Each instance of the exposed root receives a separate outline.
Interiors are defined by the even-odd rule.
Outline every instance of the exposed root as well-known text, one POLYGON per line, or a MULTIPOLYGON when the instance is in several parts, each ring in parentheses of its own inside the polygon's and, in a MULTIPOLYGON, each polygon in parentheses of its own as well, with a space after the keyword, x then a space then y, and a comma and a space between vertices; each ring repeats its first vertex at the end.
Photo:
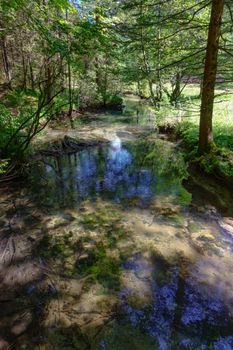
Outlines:
POLYGON ((8 182, 13 181, 17 179, 22 176, 23 165, 21 165, 17 163, 13 163, 9 165, 9 166, 4 173, 0 177, 0 183, 8 182))
POLYGON ((4 264, 11 264, 14 258, 14 257, 16 250, 14 239, 12 236, 8 238, 1 256, 0 259, 1 263, 4 264))
POLYGON ((104 143, 109 142, 104 140, 98 141, 91 141, 79 140, 79 141, 66 135, 65 135, 62 141, 56 142, 55 142, 47 149, 42 150, 39 152, 41 155, 50 156, 54 156, 54 157, 58 156, 62 156, 62 155, 75 153, 84 148, 95 147, 102 145, 104 143))

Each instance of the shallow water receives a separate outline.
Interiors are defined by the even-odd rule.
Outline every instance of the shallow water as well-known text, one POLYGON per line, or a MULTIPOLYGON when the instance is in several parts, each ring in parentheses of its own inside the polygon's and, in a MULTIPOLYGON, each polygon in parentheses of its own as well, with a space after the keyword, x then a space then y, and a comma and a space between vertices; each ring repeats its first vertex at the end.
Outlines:
POLYGON ((135 101, 131 100, 126 107, 131 111, 124 114, 133 119, 133 125, 125 121, 125 116, 115 116, 114 128, 109 123, 114 116, 101 115, 87 125, 80 126, 78 132, 92 138, 106 138, 110 143, 84 148, 74 154, 37 159, 30 172, 28 183, 22 183, 1 190, 1 207, 0 211, 1 239, 0 350, 11 346, 15 349, 108 349, 146 350, 155 349, 233 349, 233 218, 225 217, 203 195, 201 203, 192 199, 198 195, 185 189, 183 180, 187 177, 186 165, 172 143, 159 138, 149 129, 145 110, 140 122, 140 112, 135 112, 135 101))

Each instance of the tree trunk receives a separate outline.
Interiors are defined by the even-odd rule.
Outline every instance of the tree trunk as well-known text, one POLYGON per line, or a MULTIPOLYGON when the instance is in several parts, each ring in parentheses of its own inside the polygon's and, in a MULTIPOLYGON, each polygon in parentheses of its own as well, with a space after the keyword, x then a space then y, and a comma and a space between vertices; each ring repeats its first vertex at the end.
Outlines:
POLYGON ((158 102, 156 97, 155 96, 153 88, 153 83, 149 77, 148 79, 148 83, 149 87, 150 95, 151 100, 154 107, 158 107, 157 102, 158 102))
MULTIPOLYGON (((157 39, 158 43, 157 52, 157 75, 156 88, 157 102, 158 100, 157 106, 158 104, 158 108, 160 108, 160 103, 162 99, 162 88, 161 71, 160 72, 161 64, 161 28, 160 24, 159 24, 157 32, 157 39)), ((158 8, 158 20, 160 23, 161 19, 161 6, 159 3, 158 8)))
POLYGON ((170 100, 171 104, 175 106, 176 108, 177 106, 178 98, 180 97, 181 93, 181 73, 179 72, 177 72, 175 76, 175 82, 173 86, 173 90, 171 94, 170 100))
MULTIPOLYGON (((69 34, 67 34, 68 56, 67 59, 68 77, 68 83, 69 101, 69 109, 68 114, 70 121, 70 125, 72 129, 74 128, 73 115, 73 94, 72 83, 71 64, 70 60, 71 56, 71 45, 70 41, 69 34)), ((66 9, 66 19, 68 22, 68 12, 66 9)))
POLYGON ((140 80, 138 80, 137 83, 137 93, 139 97, 142 97, 143 94, 141 89, 140 80))
POLYGON ((47 101, 51 100, 52 94, 53 81, 52 77, 51 66, 51 59, 47 57, 45 59, 45 79, 46 77, 45 86, 46 99, 47 101))
POLYGON ((201 154, 205 153, 209 151, 213 142, 212 122, 214 101, 214 95, 215 85, 217 70, 217 66, 218 52, 221 22, 224 4, 224 0, 212 0, 212 5, 210 22, 209 27, 208 39, 205 62, 205 66, 203 84, 202 98, 201 105, 200 121, 199 138, 199 151, 201 154))
POLYGON ((63 91, 64 95, 65 93, 65 87, 66 89, 65 82, 65 71, 64 67, 63 58, 61 54, 59 54, 60 68, 60 76, 61 74, 60 81, 60 86, 63 91))
POLYGON ((24 54, 23 49, 22 42, 21 44, 21 49, 22 65, 23 75, 22 84, 22 88, 25 92, 27 89, 27 65, 24 54))
POLYGON ((8 86, 11 88, 11 81, 12 79, 10 67, 8 58, 8 54, 7 52, 5 38, 3 37, 1 41, 2 41, 2 54, 4 70, 8 86))
POLYGON ((34 90, 35 85, 34 76, 32 62, 31 57, 29 57, 29 65, 30 77, 30 81, 31 89, 34 90))
POLYGON ((70 62, 70 58, 69 56, 67 61, 68 69, 68 83, 69 99, 69 108, 68 115, 70 119, 71 128, 74 128, 73 120, 72 116, 73 112, 73 97, 72 84, 71 67, 70 62))
MULTIPOLYGON (((153 82, 151 78, 151 71, 148 58, 147 57, 147 56, 144 39, 144 35, 143 26, 141 26, 140 31, 140 37, 142 54, 143 56, 144 70, 146 74, 146 78, 148 82, 148 85, 150 93, 150 100, 151 100, 154 107, 157 107, 157 99, 155 96, 153 88, 153 82)), ((144 15, 143 8, 143 1, 141 1, 140 6, 140 15, 142 16, 144 15)))

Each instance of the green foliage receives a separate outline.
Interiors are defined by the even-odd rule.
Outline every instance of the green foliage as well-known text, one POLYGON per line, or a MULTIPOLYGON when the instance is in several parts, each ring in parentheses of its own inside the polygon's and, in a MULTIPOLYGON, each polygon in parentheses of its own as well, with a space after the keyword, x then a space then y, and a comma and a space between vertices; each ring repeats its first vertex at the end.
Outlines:
POLYGON ((174 151, 174 145, 169 142, 165 142, 164 140, 156 139, 152 140, 142 140, 139 145, 139 149, 142 148, 147 150, 146 155, 143 159, 143 165, 148 166, 156 171, 159 176, 166 176, 166 174, 170 174, 172 178, 176 179, 179 178, 184 178, 187 176, 187 172, 186 165, 183 159, 180 154, 174 151))
POLYGON ((80 223, 75 223, 83 226, 85 230, 81 236, 76 234, 71 230, 45 234, 36 249, 36 255, 44 258, 49 261, 53 261, 54 265, 58 268, 62 268, 63 273, 69 277, 75 276, 90 277, 92 280, 97 281, 106 288, 118 290, 120 282, 119 281, 121 259, 112 254, 112 250, 116 248, 118 242, 126 236, 126 230, 119 222, 120 215, 114 211, 110 212, 108 207, 92 213, 84 214, 80 223), (95 243, 89 235, 88 231, 92 232, 94 231, 98 234, 99 238, 95 243))
MULTIPOLYGON (((89 347, 89 340, 87 336, 83 333, 81 328, 76 324, 72 325, 68 327, 59 324, 58 326, 54 327, 54 329, 49 329, 47 330, 46 339, 46 345, 44 345, 40 346, 41 349, 45 348, 51 350, 58 350, 62 349, 67 350, 84 349, 88 347, 89 347)), ((40 343, 41 339, 39 339, 40 343)))
POLYGON ((122 97, 115 95, 107 95, 106 101, 107 99, 107 105, 111 107, 112 105, 113 107, 116 106, 114 107, 121 106, 122 106, 123 102, 123 101, 122 97))
POLYGON ((43 92, 39 94, 33 90, 27 90, 25 93, 17 89, 5 95, 0 104, 0 151, 2 157, 12 159, 19 161, 24 159, 24 157, 29 150, 32 139, 42 130, 53 117, 61 112, 62 102, 56 94, 52 97, 51 102, 48 103, 43 92))
POLYGON ((217 171, 227 176, 233 177, 233 159, 232 154, 228 154, 219 150, 212 150, 210 153, 203 156, 198 159, 199 163, 204 170, 208 173, 214 173, 217 171))
MULTIPOLYGON (((189 118, 189 112, 183 113, 182 108, 190 110, 200 91, 200 87, 190 94, 186 93, 190 85, 185 78, 202 76, 210 9, 209 3, 203 5, 193 1, 185 3, 176 0, 156 4, 151 0, 144 0, 140 3, 123 1, 115 2, 111 0, 97 1, 92 0, 73 2, 66 0, 52 0, 45 2, 31 1, 29 6, 25 0, 3 0, 0 5, 1 23, 2 30, 0 34, 3 55, 5 54, 1 83, 5 84, 7 92, 2 98, 0 128, 0 147, 2 148, 20 125, 25 122, 25 126, 14 139, 4 157, 15 156, 20 147, 22 138, 27 137, 32 124, 26 121, 35 110, 42 89, 50 97, 53 91, 63 90, 63 94, 56 99, 54 108, 58 110, 62 104, 62 111, 71 114, 73 109, 82 109, 106 105, 113 107, 122 105, 121 95, 128 87, 142 97, 147 97, 156 109, 158 125, 164 117, 179 118, 184 115, 189 118), (180 26, 185 23, 184 29, 180 30, 180 26)), ((216 145, 229 149, 233 149, 232 129, 224 128, 216 126, 215 141, 216 145)), ((196 148, 197 127, 181 127, 180 133, 191 147, 196 148)), ((230 15, 225 11, 222 25, 224 30, 223 46, 231 40, 230 15)), ((228 62, 227 52, 221 50, 219 59, 220 71, 224 72, 224 79, 230 78, 230 73, 224 68, 228 62)), ((51 118, 51 113, 46 120, 51 118)))
POLYGON ((198 139, 199 129, 198 131, 198 126, 194 124, 191 122, 182 122, 176 125, 176 134, 182 138, 192 150, 196 148, 197 148, 198 139))
POLYGON ((9 164, 9 159, 5 160, 4 158, 4 160, 0 160, 0 175, 4 174, 6 171, 9 164))
POLYGON ((231 126, 229 130, 229 126, 224 124, 219 123, 215 124, 215 132, 214 139, 215 143, 212 148, 209 154, 206 154, 200 157, 198 153, 198 133, 199 135, 198 125, 193 122, 184 122, 177 125, 176 132, 185 142, 188 153, 185 153, 185 157, 189 160, 197 160, 203 170, 209 174, 218 171, 227 176, 233 176, 233 170, 232 163, 233 165, 232 142, 232 135, 228 133, 232 126, 231 126))
POLYGON ((115 289, 119 289, 120 262, 118 260, 108 255, 107 254, 106 249, 102 243, 98 243, 95 247, 88 255, 86 258, 76 260, 75 269, 80 275, 86 276, 90 275, 92 279, 96 280, 100 283, 106 288, 115 289))
POLYGON ((0 103, 0 150, 2 154, 3 157, 8 157, 10 158, 14 156, 17 152, 19 144, 21 140, 22 133, 19 133, 12 141, 7 151, 5 151, 5 147, 13 134, 14 134, 19 127, 22 123, 27 120, 28 116, 21 112, 17 115, 14 115, 9 108, 5 107, 6 106, 0 103))
POLYGON ((115 288, 113 289, 119 288, 119 281, 120 267, 119 263, 120 262, 115 259, 108 256, 107 257, 106 251, 102 245, 100 243, 100 246, 97 246, 95 251, 93 255, 93 260, 92 265, 88 268, 87 272, 91 274, 93 278, 99 281, 104 287, 111 288, 115 288))
POLYGON ((67 258, 69 255, 74 253, 73 250, 75 249, 76 245, 74 244, 74 240, 72 231, 71 231, 66 234, 59 236, 51 236, 47 234, 46 234, 40 242, 38 247, 37 248, 37 254, 47 259, 58 259, 64 262, 65 258, 67 258))
POLYGON ((214 172, 218 164, 218 161, 215 155, 211 153, 201 157, 199 160, 201 167, 206 171, 204 172, 210 173, 214 172))

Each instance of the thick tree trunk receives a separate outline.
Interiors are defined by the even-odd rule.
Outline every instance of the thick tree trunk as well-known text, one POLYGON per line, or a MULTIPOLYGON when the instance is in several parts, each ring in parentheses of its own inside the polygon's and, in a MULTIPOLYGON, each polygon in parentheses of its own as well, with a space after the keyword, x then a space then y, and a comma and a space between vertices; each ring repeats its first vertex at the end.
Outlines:
POLYGON ((199 139, 199 153, 205 153, 209 151, 213 141, 212 122, 213 111, 214 101, 214 95, 215 85, 217 70, 217 63, 219 42, 221 23, 222 16, 224 4, 224 0, 212 0, 212 7, 209 28, 208 40, 206 54, 204 75, 201 108, 200 120, 199 139))

